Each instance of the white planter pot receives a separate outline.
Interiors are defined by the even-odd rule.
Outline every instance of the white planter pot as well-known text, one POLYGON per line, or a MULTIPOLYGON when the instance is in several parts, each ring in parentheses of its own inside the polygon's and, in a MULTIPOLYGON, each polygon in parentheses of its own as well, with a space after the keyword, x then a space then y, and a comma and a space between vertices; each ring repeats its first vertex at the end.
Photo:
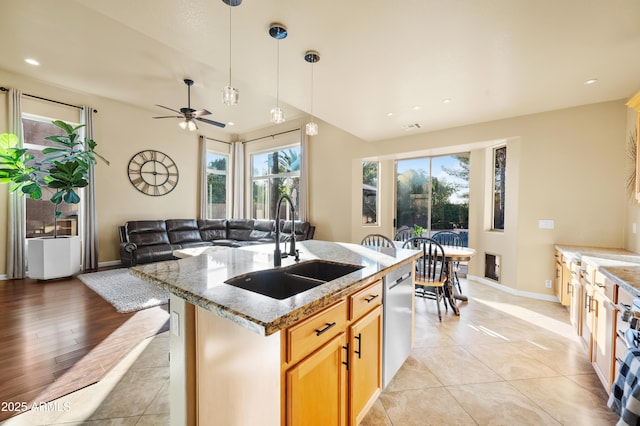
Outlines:
POLYGON ((80 236, 66 236, 55 238, 33 238, 28 240, 28 277, 35 279, 43 279, 43 280, 66 277, 74 275, 80 272, 80 236))

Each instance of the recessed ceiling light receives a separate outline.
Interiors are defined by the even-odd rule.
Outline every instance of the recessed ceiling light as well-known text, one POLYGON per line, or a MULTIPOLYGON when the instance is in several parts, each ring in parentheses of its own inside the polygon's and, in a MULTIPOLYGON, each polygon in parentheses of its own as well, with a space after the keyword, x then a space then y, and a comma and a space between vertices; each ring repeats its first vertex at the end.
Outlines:
POLYGON ((452 99, 451 98, 447 98, 442 101, 444 102, 442 103, 447 104, 452 102, 452 99))
POLYGON ((25 62, 31 65, 38 66, 41 64, 36 60, 31 58, 27 58, 26 57, 25 62))
POLYGON ((416 105, 411 108, 414 110, 418 110, 422 109, 422 106, 418 105, 416 105))
POLYGON ((390 117, 394 115, 394 113, 392 112, 388 112, 387 111, 386 116, 390 117))
POLYGON ((588 85, 592 85, 597 83, 598 81, 598 79, 589 79, 583 82, 585 83, 583 84, 588 85))
POLYGON ((227 125, 229 126, 233 126, 236 124, 233 122, 228 122, 227 125))

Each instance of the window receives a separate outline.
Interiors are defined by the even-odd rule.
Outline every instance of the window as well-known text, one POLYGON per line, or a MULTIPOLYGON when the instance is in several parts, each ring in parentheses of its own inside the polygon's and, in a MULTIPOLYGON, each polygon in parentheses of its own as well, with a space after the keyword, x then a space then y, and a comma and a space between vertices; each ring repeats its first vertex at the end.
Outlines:
MULTIPOLYGON (((44 189, 41 200, 33 200, 26 196, 26 238, 53 236, 55 205, 49 201, 54 192, 44 189)), ((36 162, 41 161, 42 157, 41 151, 48 146, 55 146, 52 142, 45 140, 46 136, 65 134, 63 130, 51 124, 53 119, 23 114, 22 121, 24 132, 24 145, 35 158, 36 162)), ((79 205, 62 203, 59 208, 62 214, 57 221, 57 235, 78 235, 78 219, 79 205)))
POLYGON ((363 171, 362 184, 362 223, 368 225, 373 225, 377 224, 378 186, 379 163, 377 162, 364 161, 362 167, 363 171))
POLYGON ((506 159, 507 149, 505 146, 494 149, 494 162, 493 187, 493 230, 504 230, 505 212, 505 199, 506 177, 506 159))
MULTIPOLYGON (((251 156, 252 176, 252 188, 251 209, 252 217, 256 219, 275 219, 277 201, 284 193, 290 196, 294 204, 297 220, 299 209, 299 196, 301 155, 300 145, 269 152, 256 153, 251 156)), ((289 209, 282 209, 280 219, 289 219, 289 209)))
POLYGON ((228 156, 212 152, 207 152, 207 157, 206 161, 207 167, 207 196, 206 219, 227 218, 228 183, 228 156))

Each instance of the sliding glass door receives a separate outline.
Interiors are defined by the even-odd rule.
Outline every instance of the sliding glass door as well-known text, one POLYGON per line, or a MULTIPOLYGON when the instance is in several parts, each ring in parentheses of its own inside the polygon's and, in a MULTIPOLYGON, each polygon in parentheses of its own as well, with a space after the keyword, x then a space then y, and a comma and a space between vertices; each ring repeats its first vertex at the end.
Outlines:
POLYGON ((428 157, 396 161, 396 231, 408 227, 425 236, 431 235, 439 230, 453 230, 461 235, 465 244, 468 240, 469 171, 469 153, 462 153, 453 155, 434 157, 428 157))

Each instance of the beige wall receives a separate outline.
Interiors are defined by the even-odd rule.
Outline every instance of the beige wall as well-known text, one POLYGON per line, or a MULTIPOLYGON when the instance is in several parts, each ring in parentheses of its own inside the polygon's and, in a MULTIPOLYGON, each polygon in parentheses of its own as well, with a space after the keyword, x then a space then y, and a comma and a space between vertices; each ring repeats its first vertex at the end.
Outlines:
MULTIPOLYGON (((551 295, 551 291, 544 288, 544 280, 553 277, 553 243, 639 247, 638 236, 629 237, 630 222, 640 222, 640 209, 624 200, 624 152, 627 134, 628 113, 623 100, 574 108, 368 143, 321 121, 319 135, 310 138, 309 148, 310 170, 310 221, 317 226, 316 239, 357 242, 372 229, 365 229, 360 222, 360 164, 363 159, 381 159, 381 199, 379 232, 392 234, 395 159, 471 151, 470 244, 478 249, 478 256, 470 263, 470 274, 484 276, 484 252, 503 255, 502 284, 522 292, 551 295), (502 233, 487 231, 490 210, 487 204, 491 170, 489 162, 491 145, 508 143, 508 182, 507 229, 502 233), (542 230, 537 228, 538 219, 555 219, 555 230, 542 230)), ((111 161, 111 166, 97 165, 97 178, 100 263, 119 259, 117 226, 129 219, 197 217, 197 134, 202 133, 215 139, 226 140, 230 137, 209 126, 201 126, 200 132, 181 131, 173 120, 152 120, 154 99, 148 111, 113 101, 46 85, 40 82, 0 71, 0 80, 6 86, 16 87, 25 92, 76 104, 88 104, 99 110, 95 122, 95 136, 99 152, 111 161), (174 192, 162 197, 150 197, 140 193, 128 182, 126 166, 130 158, 142 149, 157 149, 170 155, 180 168, 180 180, 174 192)), ((300 119, 238 137, 247 140, 298 127, 306 120, 300 119)), ((0 102, 0 132, 6 130, 6 102, 0 102)), ((6 197, 0 197, 0 223, 6 224, 6 197)), ((0 248, 0 274, 4 273, 5 246, 0 248)), ((6 228, 0 227, 0 237, 5 237, 6 228)))
MULTIPOLYGON (((625 230, 624 229, 625 241, 625 248, 635 252, 640 252, 640 204, 635 198, 635 194, 627 194, 625 230), (636 227, 636 233, 632 232, 634 223, 636 227)), ((638 118, 638 114, 635 109, 629 108, 627 111, 627 124, 626 133, 627 143, 630 143, 629 139, 632 132, 637 132, 638 118)), ((625 176, 632 172, 636 164, 627 155, 626 159, 625 176)))
MULTIPOLYGON (((552 291, 544 287, 544 281, 554 277, 553 248, 554 243, 594 245, 617 248, 624 244, 624 154, 626 119, 625 100, 620 100, 421 134, 367 144, 358 159, 353 159, 352 168, 357 169, 362 158, 393 159, 471 151, 470 245, 478 249, 478 254, 470 265, 470 274, 482 277, 484 273, 484 253, 502 255, 502 284, 523 293, 529 292, 551 296, 552 291), (504 233, 489 231, 490 215, 488 186, 491 180, 490 147, 507 141, 507 187, 506 228, 504 233), (555 220, 555 229, 538 229, 539 219, 555 220)), ((351 239, 355 241, 367 232, 354 215, 351 239)), ((390 236, 393 231, 390 219, 382 219, 381 232, 390 236)), ((382 206, 393 205, 393 192, 381 193, 382 206)), ((353 186, 359 185, 360 174, 354 169, 351 174, 353 186)))

